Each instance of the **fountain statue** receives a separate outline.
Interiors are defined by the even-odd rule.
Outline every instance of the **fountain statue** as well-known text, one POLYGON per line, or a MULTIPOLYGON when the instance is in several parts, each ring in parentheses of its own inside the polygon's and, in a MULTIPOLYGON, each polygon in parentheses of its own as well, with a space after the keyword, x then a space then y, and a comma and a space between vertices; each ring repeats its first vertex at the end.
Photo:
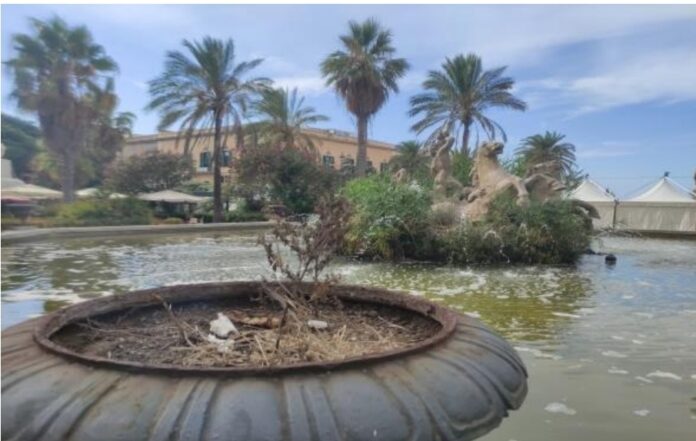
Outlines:
MULTIPOLYGON (((451 150, 455 140, 451 134, 451 126, 448 122, 437 134, 426 150, 430 152, 432 158, 430 170, 434 180, 432 210, 442 218, 450 217, 452 223, 464 219, 471 221, 481 220, 487 213, 493 200, 503 193, 512 193, 518 206, 527 206, 530 201, 541 202, 560 198, 566 188, 561 179, 561 165, 554 160, 531 166, 523 179, 505 170, 497 158, 503 151, 505 145, 497 141, 484 141, 477 150, 471 174, 472 186, 463 186, 452 174, 451 150)), ((598 217, 595 209, 578 201, 577 205, 584 210, 589 217, 598 217)), ((405 170, 400 170, 394 176, 395 181, 403 182, 407 179, 405 170)))

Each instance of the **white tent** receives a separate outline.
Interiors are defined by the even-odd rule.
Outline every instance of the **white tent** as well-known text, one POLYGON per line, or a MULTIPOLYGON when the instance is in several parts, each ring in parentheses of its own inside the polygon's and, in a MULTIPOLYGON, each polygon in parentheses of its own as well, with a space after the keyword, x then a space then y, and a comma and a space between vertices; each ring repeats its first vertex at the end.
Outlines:
POLYGON ((648 189, 640 194, 621 202, 617 210, 617 227, 637 231, 692 233, 696 234, 696 196, 665 175, 648 189))
POLYGON ((600 217, 599 219, 593 219, 593 225, 597 228, 608 228, 613 227, 616 203, 616 198, 605 188, 590 178, 586 178, 576 189, 569 193, 567 197, 571 199, 575 199, 589 203, 595 207, 600 217))
POLYGON ((142 194, 138 196, 139 199, 152 202, 180 203, 187 204, 197 204, 205 201, 209 198, 191 195, 171 190, 166 190, 157 192, 142 194))

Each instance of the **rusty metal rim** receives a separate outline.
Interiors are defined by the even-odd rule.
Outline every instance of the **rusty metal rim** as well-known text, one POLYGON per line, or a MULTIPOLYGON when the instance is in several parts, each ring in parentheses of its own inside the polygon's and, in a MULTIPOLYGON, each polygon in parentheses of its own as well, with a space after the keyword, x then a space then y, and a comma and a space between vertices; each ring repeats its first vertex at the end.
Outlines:
POLYGON ((441 329, 432 336, 418 343, 399 349, 326 362, 307 362, 266 367, 189 367, 176 365, 135 362, 81 354, 51 341, 52 336, 67 325, 88 317, 125 310, 130 308, 151 306, 157 303, 156 295, 173 304, 235 296, 247 296, 260 289, 260 282, 228 282, 182 285, 143 290, 91 300, 59 310, 40 322, 34 331, 34 339, 38 345, 48 351, 66 358, 98 367, 152 373, 175 375, 216 375, 257 376, 315 371, 325 371, 359 366, 389 360, 424 351, 443 342, 452 336, 460 319, 457 313, 427 300, 415 297, 406 293, 356 285, 339 285, 335 287, 336 295, 343 300, 362 303, 371 303, 399 308, 419 314, 440 323, 441 329), (200 295, 191 296, 191 292, 197 290, 207 291, 200 295))

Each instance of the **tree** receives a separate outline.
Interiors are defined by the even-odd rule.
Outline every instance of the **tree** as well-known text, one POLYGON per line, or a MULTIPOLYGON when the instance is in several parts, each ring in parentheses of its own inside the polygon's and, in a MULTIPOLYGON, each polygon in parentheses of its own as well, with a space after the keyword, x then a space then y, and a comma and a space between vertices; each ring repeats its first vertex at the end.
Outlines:
POLYGON ((390 31, 382 29, 381 25, 372 18, 362 23, 353 21, 349 22, 349 33, 339 37, 345 49, 332 52, 321 64, 321 70, 328 86, 332 86, 340 97, 345 101, 347 108, 357 119, 358 144, 356 170, 357 176, 364 176, 367 168, 367 130, 368 122, 385 103, 391 92, 398 92, 397 80, 404 76, 409 67, 405 59, 394 57, 396 51, 392 44, 392 36, 390 31))
POLYGON ((305 155, 296 149, 280 148, 276 146, 260 145, 256 149, 247 149, 235 164, 238 180, 234 190, 237 195, 245 198, 248 206, 258 207, 260 201, 283 204, 290 214, 305 213, 312 213, 316 204, 322 196, 329 195, 334 191, 336 174, 326 169, 314 161, 308 161, 305 155))
POLYGON ((416 141, 404 141, 396 146, 398 153, 389 160, 389 168, 391 172, 397 172, 398 170, 405 169, 408 175, 420 181, 427 178, 429 174, 428 166, 429 158, 421 153, 422 144, 416 141))
POLYGON ((481 59, 475 53, 466 56, 458 55, 452 59, 447 58, 440 71, 430 71, 427 78, 423 83, 424 92, 413 96, 410 100, 411 109, 408 114, 412 117, 421 116, 411 129, 420 134, 430 128, 435 128, 434 134, 451 122, 451 130, 457 132, 462 129, 461 151, 467 155, 471 155, 469 145, 472 127, 479 126, 491 140, 499 133, 506 140, 506 133, 499 124, 485 115, 488 110, 495 107, 524 111, 527 107, 526 103, 510 93, 515 81, 511 78, 503 76, 506 67, 501 67, 490 70, 483 70, 481 59))
POLYGON ((565 135, 555 132, 546 131, 543 135, 539 134, 533 135, 523 139, 520 145, 515 152, 523 161, 526 168, 546 162, 554 161, 561 167, 562 176, 572 176, 575 163, 575 146, 567 142, 561 142, 565 139, 565 135))
POLYGON ((13 48, 18 54, 6 63, 14 76, 14 88, 10 96, 16 100, 20 109, 37 115, 47 150, 59 160, 62 190, 66 201, 74 200, 76 165, 80 153, 84 148, 90 124, 89 117, 91 110, 85 95, 99 86, 105 75, 117 71, 117 64, 106 55, 103 47, 95 43, 88 29, 84 26, 70 27, 61 18, 55 17, 46 21, 30 19, 32 34, 18 34, 13 36, 13 48))
POLYGON ((313 107, 304 105, 304 97, 298 97, 296 88, 291 91, 279 88, 262 91, 261 100, 255 104, 254 109, 262 119, 256 126, 260 143, 304 150, 313 151, 315 146, 310 136, 303 132, 304 129, 316 123, 329 120, 326 116, 317 113, 313 107))
POLYGON ((2 144, 7 148, 3 158, 8 159, 12 162, 14 172, 18 177, 23 178, 30 172, 30 165, 33 158, 39 150, 39 141, 41 133, 39 129, 32 122, 26 121, 4 113, 2 113, 1 120, 1 136, 2 144))
POLYGON ((163 74, 149 82, 149 89, 152 99, 148 106, 149 110, 157 110, 160 114, 159 130, 165 129, 180 121, 180 132, 185 137, 184 154, 187 155, 191 145, 212 130, 214 135, 213 154, 214 187, 213 192, 213 221, 218 222, 223 221, 221 164, 223 148, 231 129, 237 137, 237 147, 242 148, 242 121, 249 108, 251 100, 259 93, 270 85, 270 80, 263 78, 243 78, 261 63, 262 59, 256 59, 246 62, 235 63, 234 42, 230 39, 224 41, 205 36, 201 41, 192 41, 184 40, 182 44, 188 53, 173 51, 167 52, 163 74))
POLYGON ((193 166, 190 157, 173 154, 156 152, 143 156, 135 156, 116 162, 108 171, 107 186, 110 190, 128 194, 134 194, 159 191, 173 188, 183 183, 191 178, 193 174, 193 166))

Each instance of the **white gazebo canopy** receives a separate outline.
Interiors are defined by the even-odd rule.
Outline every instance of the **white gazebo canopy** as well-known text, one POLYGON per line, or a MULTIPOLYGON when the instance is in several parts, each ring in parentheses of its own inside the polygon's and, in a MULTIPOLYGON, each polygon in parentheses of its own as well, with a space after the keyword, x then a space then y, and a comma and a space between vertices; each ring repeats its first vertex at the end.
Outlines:
POLYGON ((657 181, 654 185, 642 193, 626 200, 626 202, 663 202, 668 203, 689 202, 696 203, 696 199, 693 194, 668 177, 666 176, 657 181))
POLYGON ((137 197, 142 200, 153 202, 182 203, 197 204, 205 201, 209 198, 191 195, 171 190, 162 191, 151 193, 141 194, 137 197))

